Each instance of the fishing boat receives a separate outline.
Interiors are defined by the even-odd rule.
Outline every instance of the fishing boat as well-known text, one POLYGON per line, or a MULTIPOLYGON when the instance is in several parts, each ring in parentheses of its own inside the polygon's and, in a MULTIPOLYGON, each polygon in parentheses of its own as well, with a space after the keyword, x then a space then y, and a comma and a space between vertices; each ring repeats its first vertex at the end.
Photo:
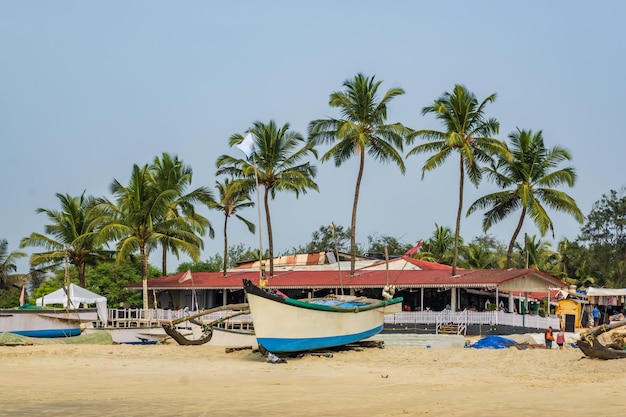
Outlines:
POLYGON ((383 328, 385 314, 400 313, 403 297, 391 298, 382 300, 355 296, 335 295, 320 298, 292 299, 261 288, 255 285, 248 279, 243 279, 243 285, 249 305, 259 349, 274 353, 290 353, 316 350, 346 345, 368 338, 380 332, 383 328))
POLYGON ((626 351, 624 345, 625 340, 623 336, 617 339, 621 342, 619 343, 615 342, 606 344, 601 342, 599 336, 612 330, 615 329, 626 326, 626 320, 623 320, 612 323, 609 325, 604 324, 593 328, 588 331, 581 334, 579 339, 576 343, 578 347, 586 356, 590 358, 607 360, 616 359, 622 359, 626 358, 626 351))
POLYGON ((57 308, 49 308, 26 305, 16 308, 10 308, 0 309, 0 333, 7 332, 29 337, 46 338, 71 337, 80 335, 84 329, 87 322, 98 319, 96 309, 84 309, 81 315, 72 310, 57 308))

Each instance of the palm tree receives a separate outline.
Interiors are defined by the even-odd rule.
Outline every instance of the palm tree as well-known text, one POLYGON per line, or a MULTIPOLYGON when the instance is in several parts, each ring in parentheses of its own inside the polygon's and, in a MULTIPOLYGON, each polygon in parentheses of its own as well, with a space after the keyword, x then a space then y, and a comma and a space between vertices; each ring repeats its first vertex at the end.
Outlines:
POLYGON ((34 233, 20 242, 20 247, 43 247, 47 251, 31 255, 30 266, 46 270, 60 268, 66 260, 76 268, 81 288, 86 286, 85 273, 86 266, 95 266, 98 262, 113 258, 114 252, 106 250, 95 239, 93 233, 99 227, 98 222, 101 214, 95 206, 95 199, 84 192, 79 196, 75 197, 58 193, 56 195, 60 203, 61 210, 38 208, 36 212, 46 214, 50 222, 44 229, 44 234, 34 233))
POLYGON ((525 244, 523 247, 517 243, 515 246, 520 256, 521 266, 525 268, 530 268, 540 270, 544 272, 550 272, 558 262, 559 258, 559 254, 551 249, 551 245, 550 242, 544 241, 534 236, 525 236, 525 244))
POLYGON ((347 80, 342 84, 346 91, 334 92, 330 95, 329 105, 339 109, 342 118, 321 119, 311 121, 308 128, 309 140, 319 144, 330 144, 334 145, 322 156, 321 161, 324 162, 332 158, 338 167, 355 155, 359 158, 359 165, 352 209, 350 245, 351 261, 350 274, 354 276, 357 245, 356 244, 356 224, 358 201, 363 173, 366 153, 379 162, 394 162, 405 174, 405 166, 401 153, 404 142, 411 132, 408 128, 399 123, 390 124, 386 123, 387 115, 387 105, 395 97, 404 94, 404 89, 394 88, 388 90, 379 101, 377 95, 381 81, 375 81, 375 76, 367 77, 360 73, 352 80, 347 80))
POLYGON ((223 234, 224 240, 223 276, 226 276, 228 261, 228 248, 227 229, 228 219, 233 215, 245 224, 251 233, 255 234, 255 225, 251 222, 237 214, 240 210, 254 206, 248 191, 243 191, 240 184, 236 181, 225 179, 223 183, 216 181, 216 186, 219 193, 219 201, 212 202, 211 208, 219 211, 224 214, 224 230, 223 234))
POLYGON ((577 179, 574 167, 556 168, 564 161, 568 161, 572 158, 567 150, 559 146, 545 148, 541 130, 534 135, 532 131, 518 130, 508 135, 511 142, 510 153, 513 159, 499 158, 496 164, 484 170, 504 190, 480 197, 468 208, 468 215, 479 209, 488 208, 483 219, 483 230, 487 230, 516 210, 521 208, 521 213, 507 251, 507 268, 511 267, 514 244, 522 228, 525 219, 528 214, 543 236, 550 230, 554 233, 554 225, 547 212, 547 208, 572 215, 580 224, 585 219, 573 198, 567 194, 554 188, 564 184, 572 187, 577 179))
MULTIPOLYGON (((257 179, 259 186, 263 186, 264 206, 268 234, 269 258, 270 263, 269 276, 273 276, 273 236, 269 204, 270 197, 274 199, 277 191, 287 191, 295 193, 296 199, 301 193, 305 193, 310 189, 319 191, 318 185, 313 181, 317 171, 316 167, 308 162, 300 163, 311 154, 317 158, 317 154, 312 143, 306 143, 301 135, 297 132, 289 130, 289 124, 285 124, 279 128, 273 120, 268 123, 255 122, 250 132, 255 138, 255 150, 253 163, 245 159, 239 159, 226 155, 220 156, 216 163, 217 169, 217 175, 226 175, 240 180, 239 185, 243 191, 248 192, 255 188, 257 179)), ((235 134, 230 137, 230 147, 240 144, 245 140, 241 134, 235 134)))
POLYGON ((474 242, 472 242, 467 245, 460 246, 459 250, 460 252, 459 265, 464 268, 473 269, 486 269, 498 267, 497 255, 484 246, 474 242))
MULTIPOLYGON (((208 228, 210 238, 214 238, 214 230, 209 220, 196 211, 195 204, 199 203, 209 207, 215 201, 211 191, 205 187, 200 187, 188 192, 187 188, 191 185, 193 174, 192 169, 179 160, 177 156, 172 157, 167 153, 163 153, 161 158, 155 157, 154 162, 150 167, 157 191, 175 190, 178 197, 169 203, 164 219, 180 217, 186 217, 188 225, 192 231, 200 236, 204 236, 208 228)), ((174 240, 164 240, 161 242, 162 248, 162 274, 167 276, 167 252, 171 251, 179 259, 179 243, 174 240)), ((159 223, 159 226, 170 223, 159 223)))
POLYGON ((16 260, 27 256, 27 254, 23 252, 17 251, 8 252, 8 244, 7 240, 3 239, 0 242, 0 290, 9 290, 14 285, 27 276, 23 274, 15 274, 17 270, 16 260))
POLYGON ((435 223, 435 230, 430 238, 425 241, 420 251, 416 254, 418 259, 445 264, 450 264, 452 259, 451 251, 454 246, 454 238, 452 231, 449 227, 441 226, 435 223))
POLYGON ((141 167, 134 165, 129 184, 126 188, 115 179, 110 186, 110 191, 116 198, 116 204, 104 199, 99 199, 99 207, 103 210, 102 225, 98 236, 101 242, 117 241, 118 263, 121 263, 138 250, 140 255, 142 275, 143 303, 144 312, 148 310, 148 298, 147 281, 149 252, 158 245, 174 247, 190 256, 195 263, 199 258, 202 241, 194 232, 194 220, 184 216, 173 217, 166 215, 172 204, 180 198, 180 194, 177 190, 170 188, 162 190, 156 186, 156 182, 148 165, 141 167))
POLYGON ((421 137, 429 142, 414 147, 408 152, 407 157, 418 153, 435 152, 427 160, 422 169, 422 180, 425 173, 439 167, 452 153, 459 153, 459 199, 454 240, 452 264, 452 276, 456 275, 460 232, 460 226, 463 203, 464 183, 466 174, 472 183, 477 187, 482 177, 479 162, 490 162, 493 155, 506 152, 505 145, 499 140, 491 136, 499 132, 499 123, 493 118, 487 119, 484 114, 485 106, 495 100, 496 95, 492 94, 479 103, 474 94, 470 92, 462 85, 455 85, 452 93, 446 92, 431 105, 422 109, 423 116, 432 113, 444 126, 446 131, 424 130, 416 131, 409 141, 416 137, 421 137))

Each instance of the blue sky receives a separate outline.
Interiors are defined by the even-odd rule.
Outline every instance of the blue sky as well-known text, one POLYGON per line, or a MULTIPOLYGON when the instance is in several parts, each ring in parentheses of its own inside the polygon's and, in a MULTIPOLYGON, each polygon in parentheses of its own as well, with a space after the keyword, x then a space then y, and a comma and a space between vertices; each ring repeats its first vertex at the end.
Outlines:
MULTIPOLYGON (((579 177, 574 189, 566 189, 586 215, 605 192, 624 187, 622 166, 626 148, 622 133, 625 86, 625 2, 539 1, 517 2, 485 1, 315 1, 226 2, 222 1, 6 1, 0 2, 0 111, 2 215, 0 237, 8 240, 10 250, 18 249, 19 241, 33 232, 43 232, 48 217, 36 213, 36 208, 59 209, 56 194, 110 196, 108 188, 113 179, 127 183, 133 164, 143 165, 165 152, 177 155, 194 170, 194 186, 215 187, 215 161, 220 154, 239 152, 228 147, 228 137, 245 131, 254 121, 286 123, 305 136, 309 120, 337 115, 328 105, 328 96, 359 72, 383 81, 381 90, 399 86, 407 92, 391 102, 387 119, 417 129, 442 127, 431 117, 423 117, 420 110, 458 83, 464 85, 481 99, 495 92, 498 100, 487 107, 487 114, 500 120, 502 140, 518 127, 542 132, 547 146, 562 145, 571 152, 579 177)), ((458 173, 454 159, 420 179, 425 155, 408 157, 404 177, 397 167, 367 159, 358 209, 357 242, 366 243, 368 234, 391 235, 409 244, 430 236, 437 224, 453 228, 456 214, 458 173)), ((337 169, 332 162, 317 163, 319 191, 299 197, 283 194, 271 203, 276 254, 306 243, 320 226, 331 223, 349 226, 357 168, 356 159, 337 169)), ((573 218, 552 212, 556 239, 575 239, 581 227, 573 218)), ((202 260, 221 252, 222 216, 206 211, 219 237, 206 240, 202 260)), ((257 246, 258 238, 233 221, 229 230, 229 242, 257 246)), ((461 234, 468 240, 482 234, 480 212, 462 220, 461 234)), ((511 219, 491 229, 490 234, 507 243, 515 227, 511 219)), ((486 181, 478 188, 466 187, 465 208, 480 195, 496 190, 486 181)), ((521 232, 539 234, 529 221, 521 232)), ((242 214, 256 223, 256 209, 242 214)), ((149 261, 158 266, 160 258, 155 252, 149 261)), ((19 272, 28 272, 28 263, 24 259, 19 272)))

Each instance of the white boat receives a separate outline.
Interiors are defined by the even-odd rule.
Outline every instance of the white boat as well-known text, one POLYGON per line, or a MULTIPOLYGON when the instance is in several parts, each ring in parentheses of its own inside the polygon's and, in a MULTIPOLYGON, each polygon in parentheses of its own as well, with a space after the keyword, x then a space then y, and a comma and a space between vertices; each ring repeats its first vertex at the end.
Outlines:
POLYGON ((97 318, 96 309, 82 309, 79 315, 75 310, 36 307, 32 306, 8 309, 0 309, 0 332, 7 332, 29 337, 45 338, 68 337, 80 335, 84 328, 86 323, 97 318))
POLYGON ((322 298, 294 299, 282 296, 255 286, 250 280, 244 279, 243 285, 246 292, 255 332, 259 348, 273 353, 284 353, 308 351, 340 346, 360 341, 379 333, 383 328, 385 314, 400 313, 403 299, 400 297, 383 300, 352 296, 335 296, 322 298))
POLYGON ((29 337, 46 338, 79 336, 89 323, 98 319, 100 314, 106 314, 106 298, 102 298, 81 288, 71 284, 69 288, 69 297, 65 287, 45 296, 46 302, 41 298, 37 299, 36 306, 27 305, 11 309, 0 309, 0 332, 7 332, 29 337), (97 303, 97 308, 78 308, 82 302, 97 303), (48 307, 52 304, 62 305, 63 308, 48 307))
MULTIPOLYGON (((104 331, 110 334, 114 344, 128 344, 137 345, 156 344, 164 342, 169 337, 161 325, 150 325, 152 326, 129 327, 89 327, 85 330, 87 334, 104 331)), ((181 330, 185 334, 190 334, 193 332, 181 330)))

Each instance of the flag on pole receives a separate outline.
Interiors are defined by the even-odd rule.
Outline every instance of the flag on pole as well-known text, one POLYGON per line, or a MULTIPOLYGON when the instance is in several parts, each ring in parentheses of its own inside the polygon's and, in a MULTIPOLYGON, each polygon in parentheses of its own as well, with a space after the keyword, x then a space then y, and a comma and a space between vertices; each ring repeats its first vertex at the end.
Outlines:
POLYGON ((248 132, 244 139, 240 144, 236 145, 236 147, 246 154, 246 157, 249 158, 256 151, 253 136, 251 132, 248 132))
POLYGON ((405 256, 411 256, 417 252, 420 248, 422 245, 422 240, 420 240, 417 245, 410 249, 405 253, 405 256))
POLYGON ((189 269, 179 280, 178 282, 181 283, 186 282, 184 281, 192 280, 192 275, 189 269))
POLYGON ((25 288, 23 285, 21 292, 21 294, 19 300, 20 306, 23 306, 25 303, 25 288))

